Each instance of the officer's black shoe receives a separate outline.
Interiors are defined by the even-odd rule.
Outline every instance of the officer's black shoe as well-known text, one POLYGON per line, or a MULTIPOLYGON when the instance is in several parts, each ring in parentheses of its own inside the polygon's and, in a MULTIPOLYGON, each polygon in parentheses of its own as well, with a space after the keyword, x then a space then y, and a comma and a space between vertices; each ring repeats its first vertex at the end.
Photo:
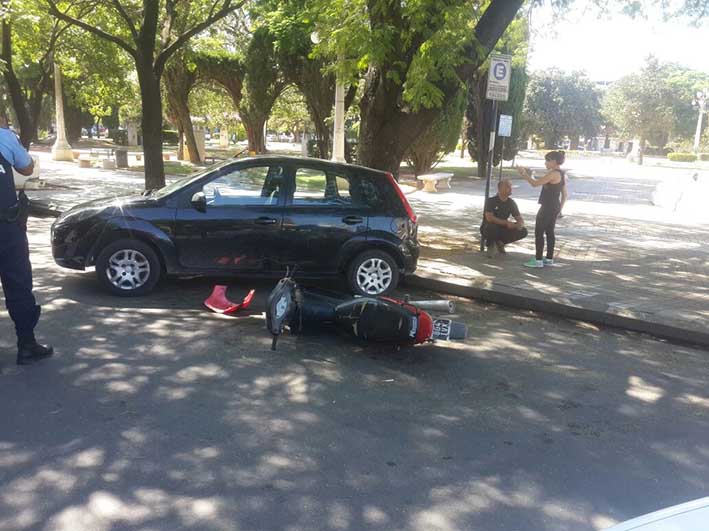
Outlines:
POLYGON ((45 346, 34 341, 32 342, 20 344, 18 348, 17 365, 31 365, 41 360, 52 356, 54 352, 52 346, 45 346))

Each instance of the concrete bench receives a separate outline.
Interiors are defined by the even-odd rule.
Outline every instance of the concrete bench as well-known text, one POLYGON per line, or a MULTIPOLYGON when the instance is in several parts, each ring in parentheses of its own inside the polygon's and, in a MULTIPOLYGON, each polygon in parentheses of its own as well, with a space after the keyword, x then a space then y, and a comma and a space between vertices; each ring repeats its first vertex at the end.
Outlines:
POLYGON ((431 192, 436 192, 438 183, 442 183, 442 186, 446 189, 450 189, 450 180, 454 175, 453 173, 443 172, 439 172, 437 173, 425 174, 417 176, 417 179, 424 182, 424 191, 431 192))
POLYGON ((91 159, 89 155, 81 154, 77 159, 79 168, 91 168, 92 164, 91 163, 91 159))

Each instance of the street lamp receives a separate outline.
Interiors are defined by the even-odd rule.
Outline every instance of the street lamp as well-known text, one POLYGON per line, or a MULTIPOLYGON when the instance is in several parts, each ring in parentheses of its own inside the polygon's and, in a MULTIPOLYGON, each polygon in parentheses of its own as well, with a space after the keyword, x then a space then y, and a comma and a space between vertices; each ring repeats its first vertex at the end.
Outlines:
POLYGON ((696 98, 692 101, 692 105, 699 111, 694 143, 694 152, 698 154, 701 134, 703 116, 707 111, 707 102, 709 99, 709 87, 696 92, 696 98))
MULTIPOLYGON (((345 144, 344 111, 345 89, 344 85, 341 81, 340 76, 336 73, 335 109, 334 124, 333 147, 331 160, 338 162, 345 162, 345 144)), ((311 33, 311 40, 314 44, 318 44, 322 41, 317 31, 311 33)), ((338 63, 342 61, 342 56, 338 56, 338 63)))

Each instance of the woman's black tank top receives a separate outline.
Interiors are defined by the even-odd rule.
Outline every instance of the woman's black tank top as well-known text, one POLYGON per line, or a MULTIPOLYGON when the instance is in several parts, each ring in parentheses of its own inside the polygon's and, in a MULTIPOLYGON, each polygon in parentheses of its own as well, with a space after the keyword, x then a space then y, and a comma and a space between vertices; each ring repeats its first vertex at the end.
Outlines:
POLYGON ((545 207, 553 207, 558 208, 560 205, 560 199, 561 191, 565 183, 565 172, 562 170, 558 170, 561 175, 561 179, 559 183, 553 184, 547 184, 543 185, 539 198, 538 203, 545 207))

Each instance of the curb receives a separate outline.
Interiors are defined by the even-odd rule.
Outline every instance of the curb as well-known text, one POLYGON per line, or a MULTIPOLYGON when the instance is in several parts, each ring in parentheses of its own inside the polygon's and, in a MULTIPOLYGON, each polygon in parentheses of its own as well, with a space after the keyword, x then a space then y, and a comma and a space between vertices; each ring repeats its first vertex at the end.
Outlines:
POLYGON ((548 300, 509 293, 497 290, 467 285, 463 285, 418 275, 407 276, 405 282, 412 286, 457 296, 519 309, 529 310, 573 320, 583 321, 626 330, 648 334, 658 338, 696 345, 703 347, 709 347, 709 333, 691 329, 614 314, 604 311, 572 306, 548 300))

